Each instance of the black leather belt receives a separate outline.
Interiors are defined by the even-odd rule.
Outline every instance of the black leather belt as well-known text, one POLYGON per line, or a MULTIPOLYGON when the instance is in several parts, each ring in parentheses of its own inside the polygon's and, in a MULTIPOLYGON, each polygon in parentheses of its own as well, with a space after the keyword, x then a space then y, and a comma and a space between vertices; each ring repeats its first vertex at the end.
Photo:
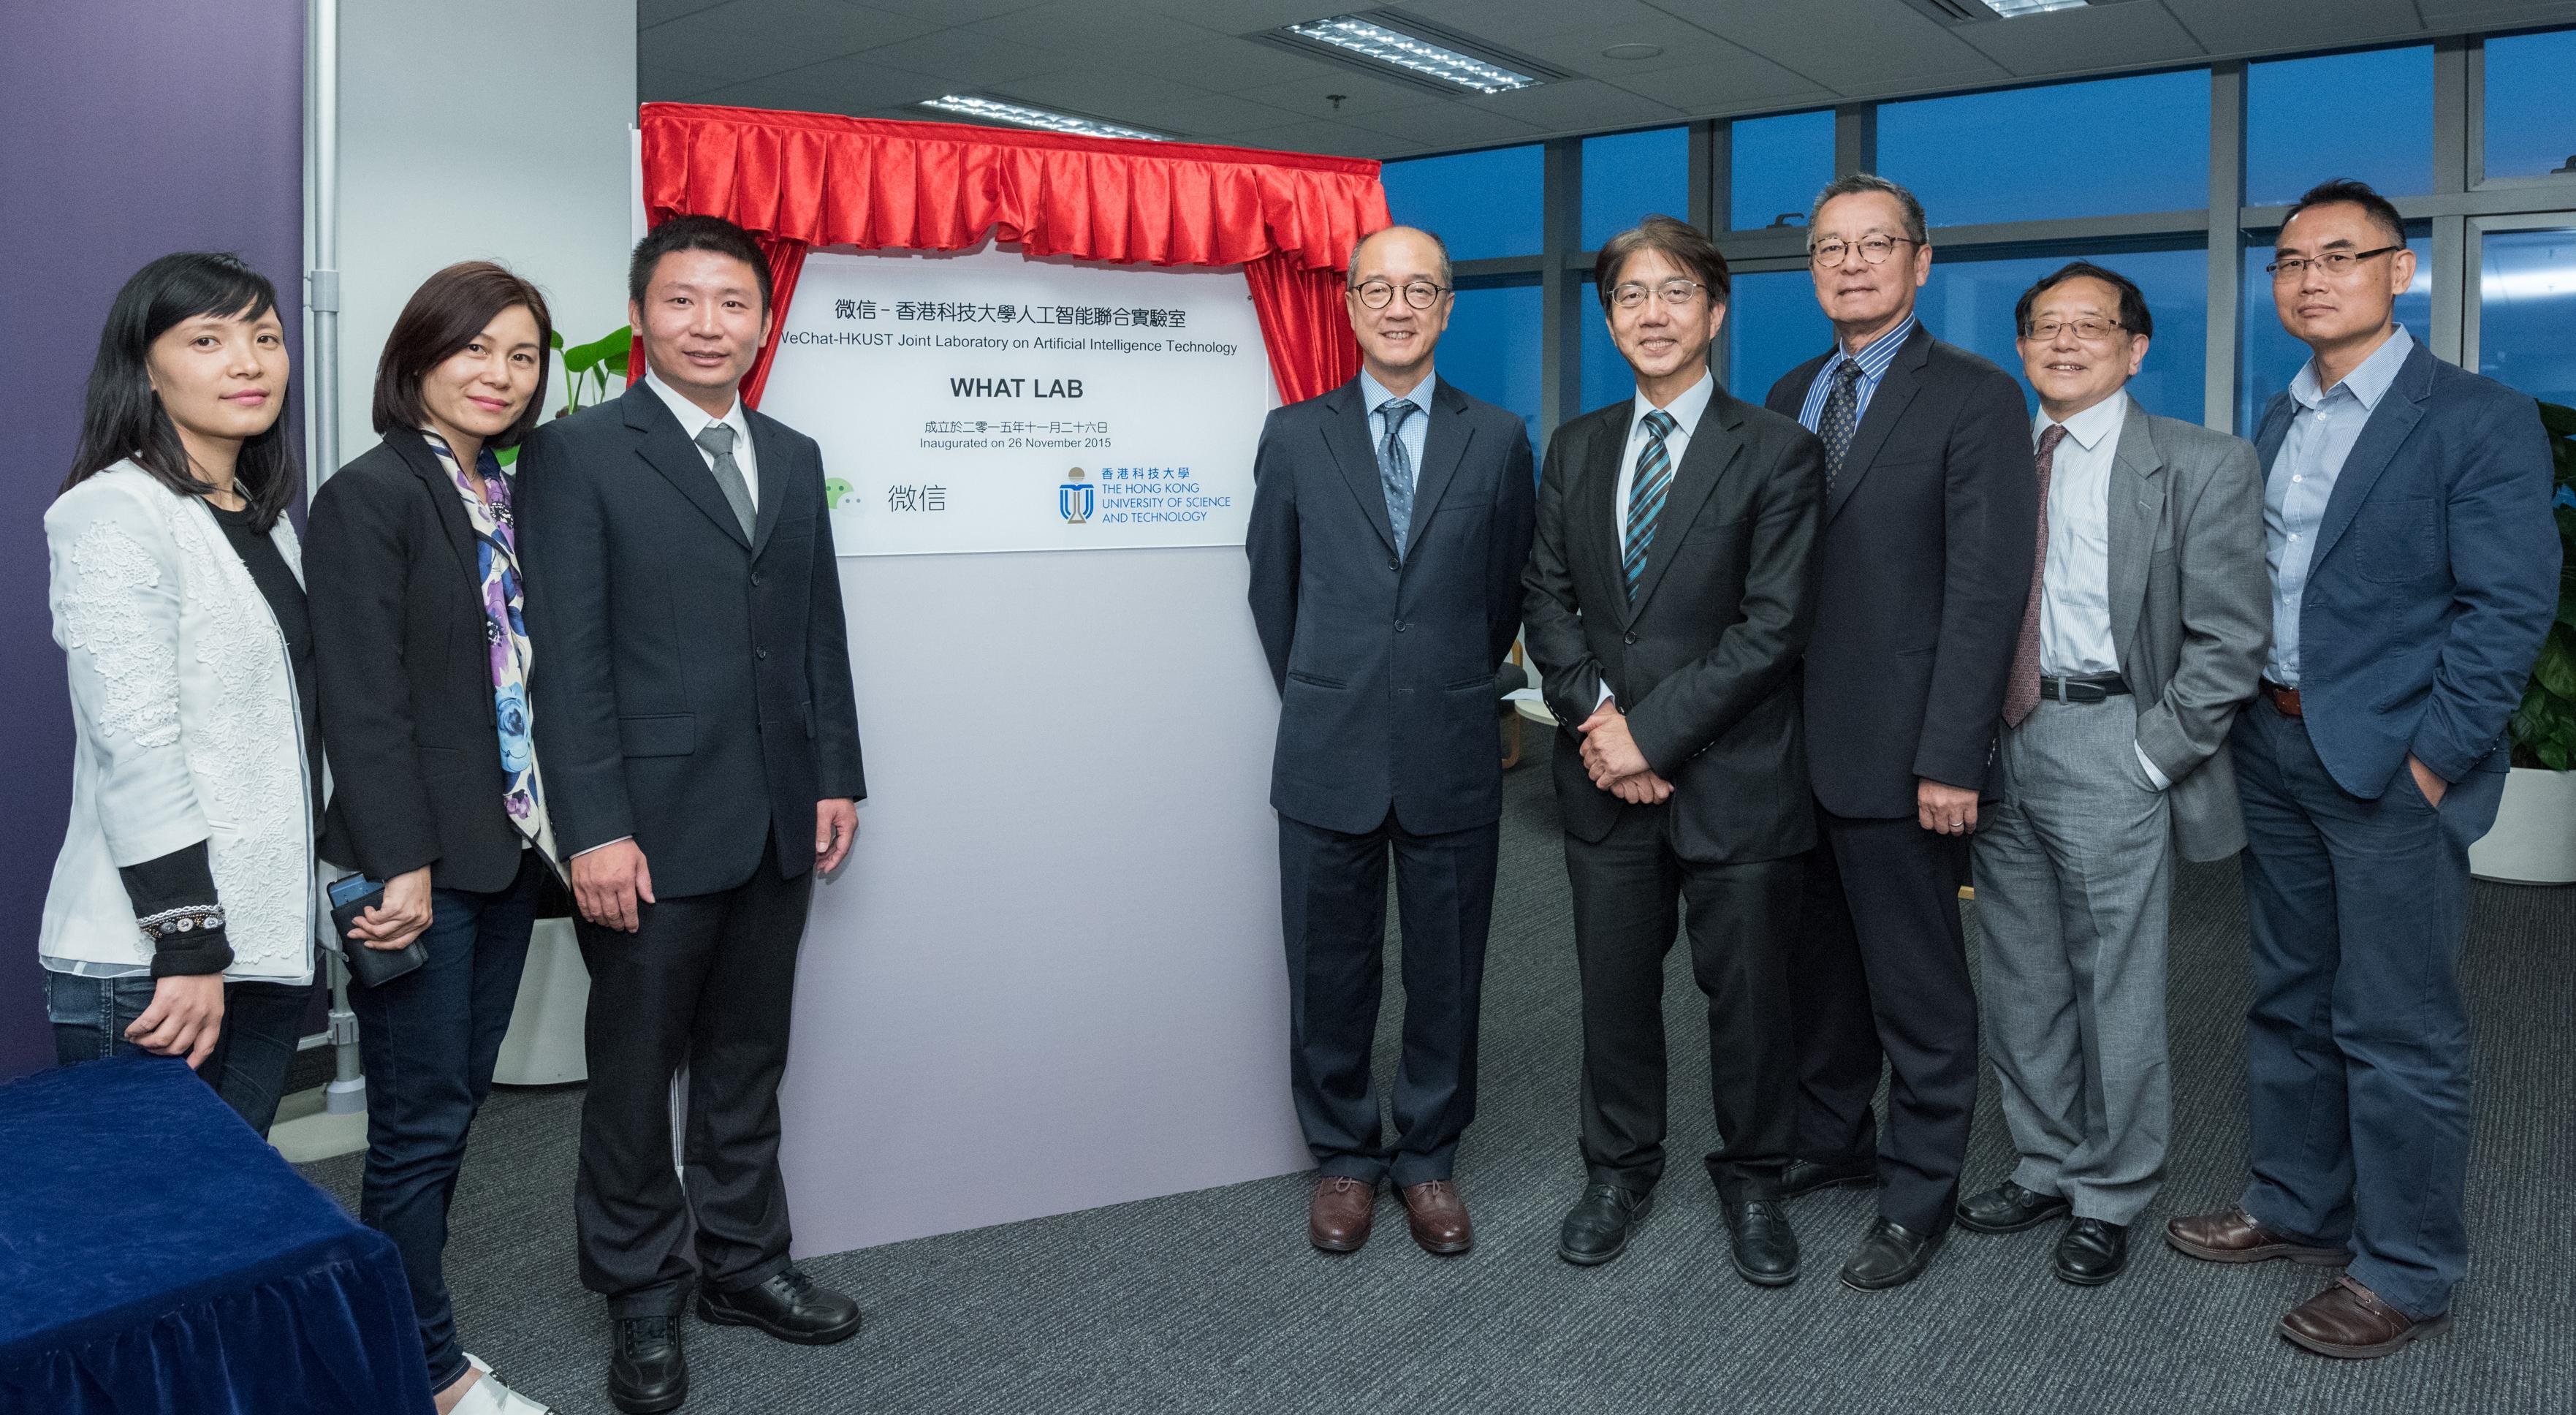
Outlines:
POLYGON ((2040 697, 2070 703, 2100 703, 2111 697, 2130 694, 2131 690, 2120 674, 2113 673, 2059 677, 2043 676, 2040 680, 2040 697))

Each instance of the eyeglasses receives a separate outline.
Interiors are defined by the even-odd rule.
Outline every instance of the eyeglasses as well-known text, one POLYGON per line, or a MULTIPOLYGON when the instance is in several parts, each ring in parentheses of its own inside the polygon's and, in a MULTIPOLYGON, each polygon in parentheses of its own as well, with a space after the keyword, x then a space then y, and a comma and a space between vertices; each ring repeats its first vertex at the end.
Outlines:
POLYGON ((1830 239, 1810 247, 1810 259, 1816 266, 1829 267, 1842 265, 1849 251, 1857 247, 1866 263, 1873 265, 1883 264, 1893 253, 1898 243, 1921 244, 1908 237, 1894 237, 1873 234, 1853 244, 1837 239, 1830 239))
POLYGON ((2311 265, 2319 267, 2330 278, 2340 278, 2351 273, 2359 262, 2406 249, 2405 245, 2392 245, 2361 252, 2332 251, 2313 257, 2281 257, 2264 267, 2277 280, 2299 279, 2311 265))
POLYGON ((1677 309, 1689 306, 1706 286, 1700 282, 1683 279, 1670 279, 1650 288, 1644 284, 1631 282, 1614 287, 1610 293, 1610 302, 1621 310, 1634 310, 1643 305, 1651 292, 1665 305, 1677 309))
MULTIPOLYGON (((1364 306, 1372 310, 1388 308, 1394 298, 1397 289, 1391 282, 1381 279, 1372 279, 1355 286, 1355 293, 1364 306)), ((1417 310, 1429 310, 1448 288, 1426 280, 1413 280, 1401 287, 1406 304, 1417 310)))
POLYGON ((2094 344, 2106 342, 2116 333, 2125 329, 2119 322, 2093 317, 2085 317, 2072 320, 2048 319, 2034 322, 2024 327, 2023 337, 2033 342, 2054 343, 2062 332, 2071 331, 2079 342, 2094 344))

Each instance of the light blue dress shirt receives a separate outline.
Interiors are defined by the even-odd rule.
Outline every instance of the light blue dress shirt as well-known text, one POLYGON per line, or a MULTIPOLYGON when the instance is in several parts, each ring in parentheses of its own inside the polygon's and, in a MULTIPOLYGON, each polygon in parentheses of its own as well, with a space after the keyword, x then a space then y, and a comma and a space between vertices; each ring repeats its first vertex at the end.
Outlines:
POLYGON ((2288 390, 2296 408, 2266 481, 2265 501, 2267 560, 2273 583, 2273 635, 2264 675, 2290 689, 2300 686, 2300 612, 2316 536, 2341 469, 2357 439, 2416 344, 2402 325, 2376 350, 2332 389, 2320 389, 2313 357, 2295 377, 2288 390))
POLYGON ((1397 435, 1407 454, 1409 466, 1417 486, 1427 437, 1428 417, 1436 387, 1436 374, 1428 371, 1414 389, 1403 395, 1393 394, 1364 370, 1358 376, 1363 403, 1369 414, 1372 451, 1383 443, 1388 429, 1384 405, 1400 397, 1413 403, 1417 410, 1406 415, 1397 435))
POLYGON ((1810 384, 1798 420, 1811 432, 1817 431, 1837 367, 1847 362, 1858 364, 1861 371, 1856 387, 1855 424, 1866 415, 1871 399, 1897 354, 1919 322, 1911 312, 1903 321, 1856 354, 1839 353, 1825 362, 1810 384))

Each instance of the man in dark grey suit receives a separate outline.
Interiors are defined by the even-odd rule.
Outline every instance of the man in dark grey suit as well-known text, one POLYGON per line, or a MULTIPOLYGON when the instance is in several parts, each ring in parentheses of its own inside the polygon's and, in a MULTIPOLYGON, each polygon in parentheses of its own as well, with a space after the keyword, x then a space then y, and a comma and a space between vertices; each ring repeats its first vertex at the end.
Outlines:
POLYGON ((1855 173, 1826 186, 1809 219, 1809 248, 1817 299, 1835 328, 1836 348, 1794 369, 1771 389, 1768 406, 1816 431, 1825 447, 1827 486, 1816 624, 1802 671, 1812 782, 1822 826, 1792 978, 1802 1072, 1798 1154, 1783 1183, 1792 1196, 1831 1184, 1881 1184, 1879 1218, 1843 1269, 1842 1281, 1863 1291, 1894 1287, 1920 1275, 1949 1226, 1968 1141, 1977 1080, 1977 1021, 1957 897, 1981 800, 1991 798, 1990 772, 2004 682, 2028 590, 2037 512, 2036 481, 2020 385, 1992 363, 1938 340, 1914 318, 1915 296, 1932 268, 1924 211, 1910 192, 1879 177, 1855 173), (1884 1068, 1892 1078, 1884 1138, 1871 1107, 1884 1068))
POLYGON ((2005 1181, 1958 1204, 1958 1222, 1979 1233, 2014 1232, 2072 1215, 2054 1251, 2056 1276, 2075 1285, 2101 1285, 2124 1270, 2130 1229, 2163 1177, 2171 1102, 2165 1015, 2167 925, 2173 851, 2195 860, 2224 859, 2245 842, 2226 736, 2239 706, 2252 696, 2269 631, 2258 459, 2243 439, 2146 412, 2124 389, 2150 348, 2153 321, 2140 289, 2121 274, 2080 260, 2044 277, 2022 296, 2015 314, 2025 371, 2042 402, 2032 426, 2043 501, 2033 583, 2006 692, 1997 773, 2002 798, 1986 813, 1972 848, 1982 949, 1981 1014, 2019 1164, 2005 1181))
POLYGON ((1309 1241, 1326 1252, 1357 1250, 1370 1234, 1377 1185, 1392 1174, 1417 1244, 1438 1255, 1470 1248, 1472 1225, 1452 1179, 1456 1148, 1474 1112, 1478 1002, 1499 846, 1500 756, 1495 720, 1495 671, 1518 632, 1518 578, 1532 536, 1533 462, 1521 421, 1435 377, 1432 355, 1454 299, 1447 250, 1433 234, 1399 226, 1363 238, 1351 255, 1345 300, 1364 358, 1352 384, 1273 412, 1259 442, 1247 543, 1250 608, 1282 700, 1271 794, 1279 819, 1283 925, 1291 993, 1293 1102, 1321 1175, 1310 1201, 1309 1241), (1387 858, 1394 855, 1402 926, 1405 1021, 1391 1144, 1384 1139, 1370 1068, 1382 987, 1387 858))
POLYGON ((1609 330, 1636 377, 1636 396, 1569 421, 1551 440, 1542 476, 1538 535, 1525 580, 1526 642, 1560 726, 1554 756, 1580 969, 1584 1048, 1579 1119, 1588 1185, 1561 1225, 1560 1258, 1584 1266, 1617 1258, 1650 1205, 1665 1164, 1666 1100, 1663 965, 1686 907, 1694 976, 1707 997, 1712 1099, 1721 1145, 1706 1157, 1741 1277, 1767 1287, 1795 1280, 1799 1249, 1779 1202, 1780 1173, 1791 1157, 1796 1075, 1786 976, 1806 855, 1815 840, 1794 668, 1809 639, 1823 483, 1819 442, 1792 421, 1732 398, 1713 378, 1706 355, 1725 318, 1730 279, 1723 256, 1693 227, 1660 215, 1604 244, 1595 271, 1609 330))
POLYGON ((608 1388, 623 1411, 670 1411, 689 1387, 678 1318, 693 1283, 700 1317, 810 1345, 842 1340, 859 1329, 857 1306, 791 1267, 776 1092, 785 1064, 796 959, 815 875, 835 869, 848 850, 864 785, 839 585, 816 443, 743 405, 737 392, 771 318, 769 268, 747 233, 713 217, 666 220, 639 244, 630 269, 631 313, 650 372, 621 398, 536 429, 519 461, 538 734, 557 839, 569 861, 591 987, 576 1219, 584 1284, 608 1299, 614 1334, 608 1388), (670 1090, 683 1064, 689 1073, 685 1188, 673 1171, 670 1090))

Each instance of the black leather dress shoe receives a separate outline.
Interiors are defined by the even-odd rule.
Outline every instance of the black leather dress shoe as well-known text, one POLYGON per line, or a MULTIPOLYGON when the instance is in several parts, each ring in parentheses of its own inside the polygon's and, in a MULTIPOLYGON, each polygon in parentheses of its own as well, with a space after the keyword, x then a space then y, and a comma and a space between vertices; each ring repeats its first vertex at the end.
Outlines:
POLYGON ((1798 1276, 1799 1248, 1794 1232, 1778 1199, 1766 1197, 1749 1197, 1739 1200, 1721 1200, 1722 1211, 1729 1229, 1734 1265, 1739 1275, 1752 1284, 1769 1287, 1788 1285, 1798 1276))
POLYGON ((1588 1185, 1575 1206, 1568 1212, 1561 1227, 1559 1256, 1565 1261, 1580 1266, 1599 1265, 1617 1257, 1625 1250, 1631 1229, 1652 1210, 1653 1192, 1633 1192, 1605 1182, 1588 1185))
POLYGON ((2009 1179, 1994 1187, 1958 1201, 1955 1211, 1960 1225, 1979 1233, 1996 1234, 2023 1231, 2068 1214, 2070 1203, 2061 1196, 2040 1194, 2026 1189, 2009 1179))
POLYGON ((607 1385, 613 1405, 630 1415, 654 1415, 678 1409, 687 1397, 689 1376, 681 1340, 681 1317, 676 1314, 612 1319, 612 1349, 607 1385))
POLYGON ((1828 1187, 1872 1185, 1878 1181, 1875 1158, 1864 1158, 1857 1160, 1820 1162, 1801 1159, 1792 1159, 1782 1172, 1779 1187, 1781 1198, 1793 1198, 1828 1187))
POLYGON ((782 1340, 807 1345, 830 1345, 855 1335, 861 1326, 861 1315, 855 1302, 845 1295, 817 1284, 792 1267, 753 1287, 725 1293, 702 1289, 697 1301, 699 1317, 712 1324, 752 1326, 782 1340))
POLYGON ((1885 1290, 1908 1283, 1924 1272, 1944 1233, 1922 1234, 1880 1217, 1842 1269, 1839 1277, 1846 1286, 1863 1291, 1885 1290))
POLYGON ((2058 1243, 2055 1256, 2055 1273, 2062 1281, 2081 1286, 2095 1286, 2109 1282, 2124 1270, 2128 1254, 2128 1227, 2097 1219, 2075 1218, 2058 1243))

